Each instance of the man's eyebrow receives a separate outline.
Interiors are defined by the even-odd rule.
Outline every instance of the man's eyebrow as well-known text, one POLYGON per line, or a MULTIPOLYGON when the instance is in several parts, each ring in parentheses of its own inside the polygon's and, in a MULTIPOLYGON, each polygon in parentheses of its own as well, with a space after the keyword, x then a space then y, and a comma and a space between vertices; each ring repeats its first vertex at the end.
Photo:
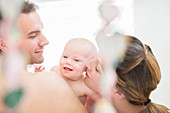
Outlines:
POLYGON ((36 31, 32 31, 27 34, 30 35, 34 33, 41 32, 38 30, 34 30, 36 31))

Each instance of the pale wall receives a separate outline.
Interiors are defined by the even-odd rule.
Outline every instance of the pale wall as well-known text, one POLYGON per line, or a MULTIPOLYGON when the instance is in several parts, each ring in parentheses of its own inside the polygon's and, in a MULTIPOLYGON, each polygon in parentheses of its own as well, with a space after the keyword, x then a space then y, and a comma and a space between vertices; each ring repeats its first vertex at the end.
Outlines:
POLYGON ((170 0, 134 0, 134 19, 135 35, 141 39, 141 40, 150 45, 160 65, 160 66, 162 73, 162 78, 160 84, 159 84, 157 89, 152 93, 151 98, 153 101, 167 106, 168 107, 170 107, 170 59, 170 11, 170 0))

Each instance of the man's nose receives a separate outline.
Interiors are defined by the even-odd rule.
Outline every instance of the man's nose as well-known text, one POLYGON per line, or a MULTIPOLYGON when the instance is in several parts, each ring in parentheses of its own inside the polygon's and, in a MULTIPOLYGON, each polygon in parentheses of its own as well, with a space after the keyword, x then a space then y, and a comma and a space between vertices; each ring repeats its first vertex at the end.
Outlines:
POLYGON ((43 34, 42 35, 40 38, 39 46, 43 47, 44 46, 48 45, 49 43, 49 42, 43 34))

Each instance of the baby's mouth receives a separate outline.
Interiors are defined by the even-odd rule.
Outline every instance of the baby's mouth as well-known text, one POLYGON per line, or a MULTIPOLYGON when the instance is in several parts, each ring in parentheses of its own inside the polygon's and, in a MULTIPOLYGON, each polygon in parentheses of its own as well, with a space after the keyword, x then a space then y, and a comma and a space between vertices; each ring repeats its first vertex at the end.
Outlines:
POLYGON ((64 70, 69 71, 73 71, 73 69, 66 67, 64 67, 64 70))

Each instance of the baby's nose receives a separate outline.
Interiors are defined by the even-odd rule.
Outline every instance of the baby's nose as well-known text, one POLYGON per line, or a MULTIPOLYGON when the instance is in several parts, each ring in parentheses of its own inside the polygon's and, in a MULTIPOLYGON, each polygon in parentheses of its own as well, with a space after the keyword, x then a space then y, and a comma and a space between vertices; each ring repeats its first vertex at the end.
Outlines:
POLYGON ((69 58, 66 62, 67 65, 71 65, 71 60, 69 58))

